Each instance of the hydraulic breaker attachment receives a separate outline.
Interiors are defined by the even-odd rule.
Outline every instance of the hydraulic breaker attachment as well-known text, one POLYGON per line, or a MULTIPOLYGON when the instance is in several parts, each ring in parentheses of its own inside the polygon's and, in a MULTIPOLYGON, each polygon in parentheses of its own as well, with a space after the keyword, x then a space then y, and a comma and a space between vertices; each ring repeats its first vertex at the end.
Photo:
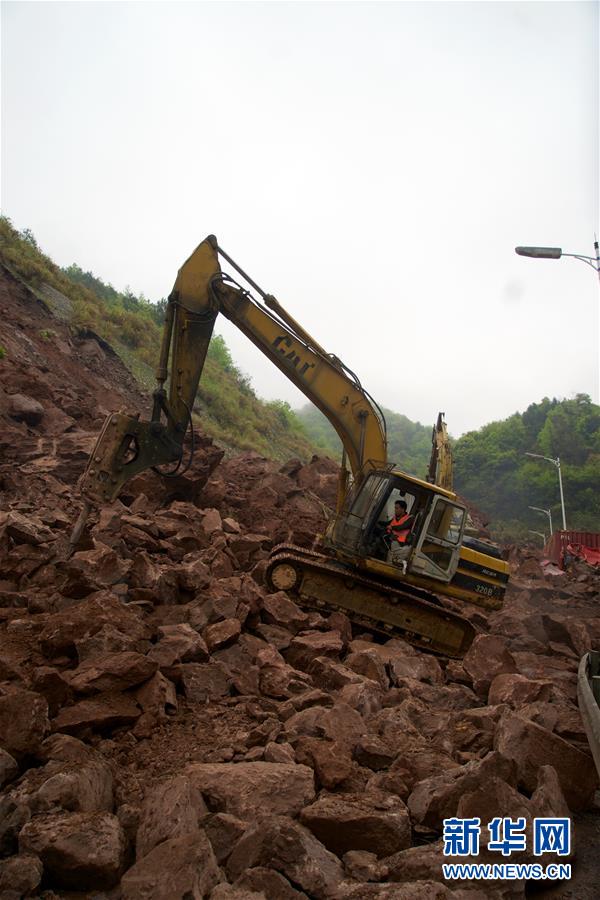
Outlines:
POLYGON ((111 502, 117 497, 123 486, 131 477, 153 466, 180 462, 183 447, 170 436, 165 425, 157 421, 145 422, 122 413, 113 413, 107 417, 80 483, 79 488, 84 500, 94 503, 111 502))

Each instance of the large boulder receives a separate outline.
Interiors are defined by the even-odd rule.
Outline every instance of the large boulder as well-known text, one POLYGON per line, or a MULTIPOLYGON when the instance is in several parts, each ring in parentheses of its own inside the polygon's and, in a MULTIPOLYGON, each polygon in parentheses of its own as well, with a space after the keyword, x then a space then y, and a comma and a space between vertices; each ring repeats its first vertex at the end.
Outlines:
POLYGON ((316 802, 302 810, 300 820, 326 847, 340 857, 349 850, 367 850, 382 858, 411 845, 411 825, 406 805, 396 796, 389 796, 379 792, 371 792, 367 794, 321 794, 316 802))
POLYGON ((199 818, 207 814, 208 810, 199 791, 193 788, 189 779, 184 776, 174 776, 157 785, 147 794, 142 809, 136 839, 136 853, 138 860, 145 856, 158 845, 164 841, 190 835, 196 832, 199 818))
POLYGON ((158 668, 157 662, 147 656, 131 651, 127 651, 108 655, 103 657, 94 657, 82 663, 70 676, 70 685, 76 693, 90 694, 111 691, 122 691, 140 684, 148 680, 158 668))
POLYGON ((50 724, 48 716, 48 704, 45 698, 33 691, 14 689, 0 697, 0 746, 8 753, 18 758, 35 752, 50 730, 50 724))
POLYGON ((110 889, 118 883, 122 871, 125 854, 125 838, 118 818, 108 813, 60 813, 39 816, 24 826, 19 835, 19 849, 21 853, 33 853, 41 859, 46 873, 57 887, 85 890, 110 889))
POLYGON ((463 660, 463 667, 472 679, 475 692, 481 697, 486 698, 492 681, 497 675, 517 672, 517 665, 513 656, 508 649, 506 640, 496 635, 484 635, 476 636, 463 660))
POLYGON ((212 888, 221 880, 219 869, 208 838, 202 828, 195 831, 170 838, 161 842, 135 863, 124 875, 121 881, 122 900, 175 900, 175 898, 188 898, 192 899, 208 897, 212 888))
POLYGON ((307 828, 285 816, 274 816, 251 826, 237 844, 228 860, 227 871, 232 881, 248 869, 256 867, 267 867, 280 872, 293 884, 317 900, 330 897, 343 878, 343 868, 338 858, 324 847, 307 828))
POLYGON ((229 813, 247 821, 277 815, 297 815, 303 807, 314 801, 315 793, 313 771, 306 766, 264 762, 260 761, 251 763, 193 764, 187 768, 186 773, 193 788, 200 791, 210 809, 229 813))
POLYGON ((547 765, 551 766, 556 770, 562 791, 571 810, 575 811, 585 809, 590 803, 598 784, 598 776, 591 756, 576 748, 564 739, 529 720, 524 719, 518 715, 507 714, 500 720, 495 738, 495 747, 503 756, 514 761, 516 765, 519 784, 527 791, 535 790, 540 768, 547 765))

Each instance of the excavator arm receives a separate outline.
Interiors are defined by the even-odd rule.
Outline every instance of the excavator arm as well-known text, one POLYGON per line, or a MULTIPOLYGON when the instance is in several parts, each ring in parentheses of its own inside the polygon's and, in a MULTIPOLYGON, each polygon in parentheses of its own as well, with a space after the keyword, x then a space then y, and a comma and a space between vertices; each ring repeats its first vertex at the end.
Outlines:
MULTIPOLYGON (((192 412, 216 317, 220 312, 230 320, 324 413, 339 435, 355 482, 359 481, 369 469, 384 466, 387 461, 385 420, 377 405, 362 387, 357 377, 335 356, 327 353, 272 296, 264 293, 219 246, 214 236, 208 236, 180 268, 168 302, 151 421, 140 421, 138 417, 116 412, 107 418, 80 484, 81 493, 87 503, 112 501, 116 497, 127 480, 145 469, 166 464, 182 465, 184 438, 192 419, 192 412), (250 293, 221 271, 219 255, 226 259, 263 299, 263 306, 250 293)), ((347 474, 341 483, 341 495, 345 492, 347 474)))
POLYGON ((432 432, 432 448, 427 477, 428 482, 453 492, 453 468, 452 451, 443 412, 440 412, 432 432))

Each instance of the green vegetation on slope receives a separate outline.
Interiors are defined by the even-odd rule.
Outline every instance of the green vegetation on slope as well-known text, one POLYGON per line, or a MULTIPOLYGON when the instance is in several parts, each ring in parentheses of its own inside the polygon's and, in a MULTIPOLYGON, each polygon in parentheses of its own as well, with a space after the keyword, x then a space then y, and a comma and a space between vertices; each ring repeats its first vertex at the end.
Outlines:
MULTIPOLYGON (((72 313, 69 323, 75 335, 91 330, 108 342, 145 389, 151 391, 155 385, 154 370, 159 357, 161 330, 166 304, 164 298, 155 305, 142 295, 136 296, 130 291, 121 292, 74 264, 63 270, 41 251, 32 233, 28 229, 18 233, 6 217, 0 217, 0 261, 25 282, 38 289, 48 285, 66 296, 71 303, 72 313)), ((264 402, 256 396, 247 377, 235 366, 223 338, 215 334, 211 342, 195 407, 202 429, 216 440, 235 450, 254 450, 267 456, 283 460, 295 455, 308 459, 316 450, 298 418, 287 403, 280 401, 264 402)))
MULTIPOLYGON (((411 421, 407 417, 384 408, 383 412, 386 417, 388 441, 388 458, 406 472, 424 479, 428 467, 431 450, 431 428, 411 421)), ((298 415, 312 441, 326 453, 338 460, 341 456, 341 441, 325 416, 311 404, 307 404, 298 411, 298 415)))
POLYGON ((586 394, 579 394, 572 400, 543 399, 540 403, 531 404, 523 414, 516 413, 504 421, 490 423, 478 431, 465 434, 454 445, 455 478, 456 490, 490 516, 492 532, 499 539, 523 540, 532 538, 528 531, 548 532, 548 519, 544 514, 529 510, 529 505, 551 510, 555 529, 562 528, 560 500, 557 469, 551 463, 525 456, 526 451, 560 459, 568 527, 574 530, 600 531, 600 409, 586 394))

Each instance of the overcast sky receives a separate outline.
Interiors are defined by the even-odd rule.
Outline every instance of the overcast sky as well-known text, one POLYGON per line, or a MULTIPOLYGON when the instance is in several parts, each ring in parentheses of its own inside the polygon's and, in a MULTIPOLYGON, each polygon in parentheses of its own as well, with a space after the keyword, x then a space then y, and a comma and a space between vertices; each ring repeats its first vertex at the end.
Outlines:
MULTIPOLYGON (((75 262, 122 290, 125 286, 154 300, 169 295, 178 267, 209 233, 327 349, 343 359, 379 403, 429 425, 442 409, 454 436, 523 409, 546 396, 570 397, 583 391, 599 402, 599 282, 591 268, 575 260, 544 261, 516 257, 515 244, 540 244, 592 256, 594 233, 599 231, 599 5, 591 2, 374 2, 50 3, 2 2, 2 209, 18 228, 31 228, 43 250, 62 266, 75 262)), ((304 398, 228 321, 216 325, 260 395, 302 405, 304 398)))

